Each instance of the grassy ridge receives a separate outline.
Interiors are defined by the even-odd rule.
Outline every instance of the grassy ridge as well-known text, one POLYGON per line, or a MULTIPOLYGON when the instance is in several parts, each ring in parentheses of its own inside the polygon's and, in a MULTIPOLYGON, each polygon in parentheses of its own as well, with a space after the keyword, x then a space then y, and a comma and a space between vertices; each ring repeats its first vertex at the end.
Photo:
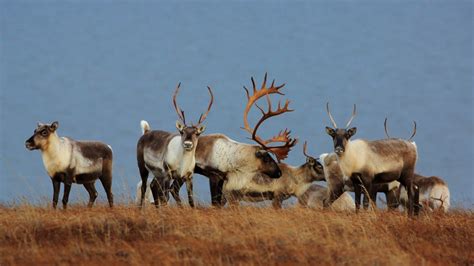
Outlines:
POLYGON ((474 214, 470 211, 455 211, 448 214, 423 215, 412 220, 401 213, 376 212, 352 214, 294 208, 280 210, 248 207, 219 209, 203 208, 196 209, 169 207, 156 210, 151 206, 142 211, 127 205, 120 205, 111 210, 101 205, 90 209, 74 205, 66 211, 24 205, 26 206, 0 207, 0 265, 41 263, 46 264, 89 264, 116 263, 129 264, 152 263, 163 265, 172 263, 189 264, 267 264, 271 263, 292 264, 397 264, 474 264, 474 214))

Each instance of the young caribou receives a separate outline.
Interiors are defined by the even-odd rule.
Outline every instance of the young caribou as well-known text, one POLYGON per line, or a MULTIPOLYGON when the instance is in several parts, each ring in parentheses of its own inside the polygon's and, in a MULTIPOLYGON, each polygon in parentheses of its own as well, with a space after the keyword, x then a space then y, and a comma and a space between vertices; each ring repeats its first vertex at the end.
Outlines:
POLYGON ((26 149, 33 150, 39 149, 41 152, 44 166, 53 183, 53 208, 56 208, 58 200, 60 188, 60 183, 64 183, 64 192, 62 201, 64 210, 66 210, 72 183, 83 184, 89 194, 89 200, 88 207, 92 207, 97 197, 97 192, 94 185, 96 178, 100 180, 106 192, 110 207, 113 207, 113 195, 111 190, 112 180, 112 165, 113 157, 111 147, 101 142, 85 141, 76 141, 70 138, 57 136, 57 131, 59 124, 57 121, 50 124, 44 124, 38 123, 33 135, 25 143, 26 149))
MULTIPOLYGON (((332 137, 334 144, 334 150, 337 156, 343 175, 345 179, 350 178, 354 186, 356 209, 360 208, 361 194, 363 187, 367 197, 368 191, 371 191, 371 186, 373 182, 380 183, 386 183, 397 180, 408 189, 408 194, 409 206, 408 211, 410 215, 419 213, 418 200, 415 196, 415 187, 413 183, 414 172, 417 159, 417 150, 415 145, 408 141, 400 139, 388 139, 372 141, 358 139, 351 141, 350 138, 356 134, 356 127, 348 128, 355 116, 356 106, 354 105, 353 113, 345 128, 338 128, 329 110, 329 103, 326 104, 327 111, 334 128, 326 127, 326 133, 332 137)), ((333 202, 339 195, 333 194, 325 204, 327 206, 333 202)))
MULTIPOLYGON (((143 184, 147 184, 147 180, 149 172, 153 173, 154 179, 150 186, 155 202, 156 206, 168 203, 168 193, 171 180, 172 181, 186 182, 189 205, 194 208, 192 177, 195 165, 195 153, 198 142, 198 137, 205 130, 205 126, 201 125, 210 111, 213 101, 213 94, 211 88, 207 86, 210 96, 210 102, 206 112, 200 116, 199 120, 197 125, 186 125, 184 112, 179 108, 176 102, 176 98, 181 84, 178 84, 173 95, 173 104, 180 120, 175 123, 178 130, 179 134, 158 130, 151 130, 149 124, 145 121, 141 122, 143 134, 140 138, 137 145, 137 160, 141 178, 143 184)), ((141 191, 141 195, 140 206, 142 206, 146 191, 147 186, 142 184, 141 191)))
MULTIPOLYGON (((247 113, 255 101, 267 95, 274 94, 284 95, 279 91, 285 84, 276 87, 273 81, 270 87, 267 88, 267 75, 266 73, 261 88, 257 90, 255 82, 252 77, 253 93, 251 97, 246 87, 248 102, 244 114, 244 123, 248 132, 252 135, 252 139, 259 144, 255 145, 237 142, 222 134, 212 134, 199 137, 196 152, 196 164, 195 173, 209 177, 212 202, 213 206, 221 206, 226 203, 222 198, 222 191, 225 182, 226 184, 226 192, 238 191, 249 185, 251 178, 258 174, 263 174, 273 178, 279 178, 282 173, 275 160, 271 157, 270 153, 272 153, 280 160, 285 158, 292 147, 296 144, 296 140, 290 138, 290 132, 286 130, 281 132, 275 137, 269 140, 263 140, 257 136, 257 129, 265 119, 290 111, 288 108, 289 101, 285 103, 284 108, 279 106, 278 110, 268 112, 252 131, 246 122, 247 113), (285 144, 278 146, 267 146, 272 142, 282 142, 285 144)), ((172 188, 174 196, 181 186, 180 182, 174 182, 172 188)))

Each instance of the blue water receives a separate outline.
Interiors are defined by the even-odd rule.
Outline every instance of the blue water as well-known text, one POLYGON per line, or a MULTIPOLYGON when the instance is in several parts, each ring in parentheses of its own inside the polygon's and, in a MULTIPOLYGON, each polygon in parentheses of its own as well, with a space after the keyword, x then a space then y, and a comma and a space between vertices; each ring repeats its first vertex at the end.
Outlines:
MULTIPOLYGON (((210 85, 214 89, 215 103, 206 123, 208 133, 222 132, 235 140, 249 142, 247 133, 242 130, 242 113, 246 100, 242 86, 251 86, 250 77, 255 76, 260 83, 266 71, 279 82, 287 84, 284 90, 295 111, 268 122, 260 132, 267 137, 286 127, 302 140, 309 140, 309 151, 315 155, 331 150, 332 140, 325 134, 324 126, 330 125, 325 109, 325 102, 330 101, 335 119, 342 125, 349 118, 353 102, 357 104, 358 113, 352 125, 359 127, 355 137, 367 139, 384 138, 383 121, 388 116, 391 136, 408 137, 411 133, 413 119, 418 122, 416 139, 419 155, 417 172, 426 175, 439 175, 449 183, 453 202, 472 207, 474 202, 473 155, 473 1, 427 2, 421 1, 361 2, 249 1, 221 3, 216 1, 186 2, 137 1, 127 3, 97 2, 31 2, 1 1, 0 6, 1 13, 0 50, 1 125, 0 172, 0 203, 23 199, 33 202, 50 202, 52 194, 52 185, 43 167, 40 153, 26 150, 23 143, 32 134, 37 121, 47 122, 60 121, 58 135, 76 138, 100 140, 112 145, 115 154, 113 188, 117 198, 134 197, 136 184, 139 179, 135 156, 136 143, 141 133, 139 121, 144 118, 155 128, 173 131, 177 116, 172 108, 171 95, 177 83, 182 81, 182 89, 178 100, 190 120, 196 121, 207 105, 208 97, 205 86, 210 85)), ((195 176, 195 195, 204 202, 210 202, 207 179, 201 176, 195 176)), ((287 162, 296 165, 304 162, 301 143, 291 153, 287 162)), ((71 201, 88 198, 85 189, 79 186, 72 186, 71 201)), ((99 201, 105 201, 105 193, 98 183, 99 201)))

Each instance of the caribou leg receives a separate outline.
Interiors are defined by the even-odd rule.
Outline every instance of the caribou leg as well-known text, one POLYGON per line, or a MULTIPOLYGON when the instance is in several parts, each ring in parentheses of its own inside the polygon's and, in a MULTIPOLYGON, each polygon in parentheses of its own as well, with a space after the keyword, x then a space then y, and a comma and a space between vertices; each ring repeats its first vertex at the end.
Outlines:
MULTIPOLYGON (((154 203, 155 207, 159 207, 159 189, 158 180, 157 182, 156 178, 152 178, 154 179, 150 182, 150 190, 151 190, 154 201, 154 203)), ((143 183, 142 182, 142 187, 143 187, 143 183)), ((142 194, 142 198, 143 200, 143 196, 142 194)), ((143 192, 143 188, 142 189, 143 192)))
POLYGON ((211 196, 211 201, 213 206, 216 207, 221 207, 225 205, 226 198, 223 195, 222 189, 223 189, 224 180, 219 177, 217 177, 213 175, 212 175, 210 176, 209 177, 209 181, 211 196))
POLYGON ((56 209, 58 201, 60 189, 60 182, 53 179, 52 181, 53 185, 53 200, 52 205, 54 209, 56 209))
POLYGON ((190 207, 194 208, 193 190, 192 175, 192 173, 188 175, 188 176, 184 178, 186 183, 187 192, 188 198, 188 200, 190 207))
POLYGON ((71 188, 71 184, 67 183, 64 183, 64 189, 62 202, 63 204, 63 209, 67 209, 68 199, 69 199, 69 195, 71 188))
POLYGON ((178 206, 182 206, 182 203, 179 194, 180 189, 184 183, 184 180, 182 179, 174 179, 171 185, 170 191, 172 196, 176 202, 178 206))
POLYGON ((90 182, 92 183, 84 183, 83 185, 89 194, 89 201, 88 206, 90 209, 93 205, 98 195, 97 191, 96 191, 94 182, 90 182))
POLYGON ((351 176, 351 180, 353 184, 355 196, 355 202, 356 212, 358 212, 360 208, 361 198, 362 187, 362 183, 359 175, 358 174, 354 174, 351 176))
POLYGON ((140 208, 142 208, 144 203, 146 190, 147 188, 147 181, 149 173, 149 172, 144 165, 139 164, 139 170, 142 182, 141 191, 141 197, 139 205, 140 208))

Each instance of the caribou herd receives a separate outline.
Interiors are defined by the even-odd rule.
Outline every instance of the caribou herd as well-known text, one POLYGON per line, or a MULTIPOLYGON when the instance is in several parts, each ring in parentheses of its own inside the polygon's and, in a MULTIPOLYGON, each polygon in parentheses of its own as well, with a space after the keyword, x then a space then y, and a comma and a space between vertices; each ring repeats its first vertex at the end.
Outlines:
MULTIPOLYGON (((252 87, 249 91, 244 85, 247 101, 243 115, 243 128, 255 144, 238 142, 223 134, 203 134, 206 128, 203 123, 210 112, 214 99, 211 87, 207 87, 210 97, 209 105, 196 124, 187 124, 184 112, 178 105, 176 99, 180 89, 180 83, 175 89, 172 101, 179 119, 176 123, 177 133, 153 129, 147 121, 141 120, 142 135, 138 140, 136 153, 138 168, 141 179, 137 185, 136 203, 141 207, 147 202, 153 202, 157 207, 168 204, 170 194, 181 207, 179 192, 182 185, 186 184, 189 206, 194 207, 192 174, 197 173, 209 178, 212 205, 218 207, 229 205, 238 205, 240 201, 256 202, 270 200, 274 208, 281 208, 284 200, 294 196, 301 206, 342 211, 359 211, 363 195, 363 209, 376 208, 377 192, 385 193, 388 210, 402 207, 410 215, 416 215, 421 211, 448 211, 450 204, 450 193, 445 181, 437 176, 427 177, 414 173, 418 158, 417 147, 412 139, 416 133, 416 122, 413 134, 409 139, 393 138, 389 136, 386 119, 384 125, 386 137, 378 140, 354 139, 357 131, 351 124, 356 114, 355 104, 350 118, 344 127, 338 127, 327 103, 326 108, 332 126, 324 129, 333 142, 334 151, 315 157, 308 154, 306 141, 302 149, 306 159, 300 166, 293 166, 283 162, 298 142, 287 128, 266 139, 257 134, 259 128, 268 119, 293 111, 289 107, 290 101, 280 102, 274 108, 271 99, 274 94, 284 95, 281 91, 286 84, 275 85, 275 80, 268 85, 266 73, 260 87, 251 77, 252 87), (248 119, 249 113, 254 107, 261 112, 261 117, 252 128, 248 119), (256 103, 264 98, 268 106, 266 110, 256 103), (319 185, 315 181, 326 181, 327 187, 319 185), (355 193, 354 201, 349 192, 355 193)), ((113 207, 113 197, 111 189, 113 156, 111 147, 104 143, 92 141, 78 141, 57 135, 58 121, 50 124, 38 124, 33 135, 24 143, 28 150, 40 149, 45 168, 53 183, 53 208, 57 206, 60 184, 64 184, 63 205, 66 209, 72 183, 83 184, 90 196, 88 207, 92 207, 97 196, 94 183, 98 178, 104 187, 110 207, 113 207)))

